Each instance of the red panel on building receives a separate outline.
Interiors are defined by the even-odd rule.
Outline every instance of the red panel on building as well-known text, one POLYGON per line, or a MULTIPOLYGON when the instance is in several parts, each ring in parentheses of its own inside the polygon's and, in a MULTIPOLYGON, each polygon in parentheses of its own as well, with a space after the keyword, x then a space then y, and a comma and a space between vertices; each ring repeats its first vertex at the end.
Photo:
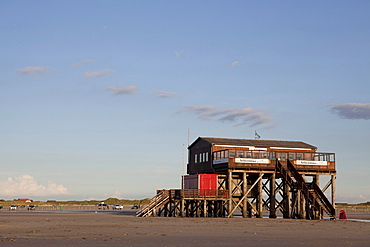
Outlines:
POLYGON ((183 189, 218 189, 218 175, 216 174, 196 174, 194 175, 187 175, 183 176, 183 189))

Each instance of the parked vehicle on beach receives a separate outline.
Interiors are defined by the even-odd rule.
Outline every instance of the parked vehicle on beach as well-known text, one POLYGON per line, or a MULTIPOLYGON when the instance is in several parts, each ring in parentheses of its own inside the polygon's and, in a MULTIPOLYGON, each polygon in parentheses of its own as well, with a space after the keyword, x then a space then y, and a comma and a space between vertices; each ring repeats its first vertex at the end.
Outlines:
POLYGON ((18 206, 16 205, 11 205, 9 208, 9 210, 17 210, 18 206))
POLYGON ((33 205, 28 205, 27 210, 35 210, 36 207, 33 205))
POLYGON ((109 206, 108 205, 104 203, 101 203, 97 205, 99 210, 101 210, 104 209, 102 210, 109 209, 109 206))
POLYGON ((135 203, 131 208, 132 209, 139 209, 140 207, 140 205, 135 203))
POLYGON ((123 205, 118 204, 114 204, 112 207, 113 210, 122 210, 123 209, 123 205))

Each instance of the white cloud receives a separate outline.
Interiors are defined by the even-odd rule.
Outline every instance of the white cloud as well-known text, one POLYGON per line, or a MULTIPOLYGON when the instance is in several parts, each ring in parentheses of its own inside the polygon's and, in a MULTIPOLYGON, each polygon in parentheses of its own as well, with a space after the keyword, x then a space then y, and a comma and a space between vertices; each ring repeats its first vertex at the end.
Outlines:
POLYGON ((86 64, 96 61, 92 59, 87 59, 89 60, 85 60, 71 65, 73 66, 77 66, 86 64))
POLYGON ((108 76, 115 71, 108 69, 106 69, 104 70, 92 72, 86 72, 84 73, 84 77, 97 77, 108 76))
POLYGON ((183 53, 184 55, 184 51, 176 51, 175 54, 177 58, 181 57, 182 55, 183 53))
POLYGON ((209 120, 216 120, 224 122, 234 122, 238 125, 242 125, 247 124, 251 127, 259 125, 266 124, 272 122, 272 118, 267 116, 267 113, 258 110, 250 107, 246 108, 238 108, 222 109, 214 107, 215 106, 186 106, 179 112, 193 112, 197 115, 202 119, 209 120))
POLYGON ((231 63, 231 66, 234 67, 238 65, 239 63, 239 61, 235 61, 231 63))
POLYGON ((43 66, 45 67, 28 67, 21 69, 19 69, 19 73, 23 75, 34 73, 47 73, 49 69, 47 66, 43 66))
POLYGON ((137 86, 135 85, 133 85, 125 87, 118 87, 111 85, 113 86, 109 86, 105 89, 107 90, 112 91, 117 95, 124 94, 133 94, 137 93, 137 86))
POLYGON ((124 197, 123 196, 121 192, 115 191, 115 193, 111 194, 105 194, 105 196, 103 197, 110 198, 116 198, 120 199, 124 197))
POLYGON ((370 118, 370 103, 347 103, 345 104, 341 104, 331 107, 332 112, 338 115, 342 118, 347 119, 353 119, 351 120, 358 119, 369 120, 370 118))
POLYGON ((62 195, 66 195, 70 194, 67 188, 60 184, 56 184, 55 182, 49 181, 47 185, 38 184, 38 183, 32 176, 28 175, 22 175, 15 178, 10 177, 5 180, 0 181, 0 196, 5 197, 36 197, 43 196, 62 195))
POLYGON ((176 93, 161 91, 153 91, 155 92, 151 92, 161 98, 170 98, 179 97, 180 95, 176 93))

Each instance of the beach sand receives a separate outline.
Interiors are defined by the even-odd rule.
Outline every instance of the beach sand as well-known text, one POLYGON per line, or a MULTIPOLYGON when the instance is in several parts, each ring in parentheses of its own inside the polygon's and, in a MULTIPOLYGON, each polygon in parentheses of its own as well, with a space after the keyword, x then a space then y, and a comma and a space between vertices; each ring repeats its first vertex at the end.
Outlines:
MULTIPOLYGON (((128 211, 111 213, 94 212, 86 213, 54 213, 33 211, 35 212, 14 212, 0 213, 0 246, 370 246, 370 223, 345 220, 311 220, 236 218, 170 218, 160 217, 138 218, 128 211)), ((358 218, 369 219, 368 215, 357 214, 358 218)), ((351 214, 348 218, 354 218, 351 214)))

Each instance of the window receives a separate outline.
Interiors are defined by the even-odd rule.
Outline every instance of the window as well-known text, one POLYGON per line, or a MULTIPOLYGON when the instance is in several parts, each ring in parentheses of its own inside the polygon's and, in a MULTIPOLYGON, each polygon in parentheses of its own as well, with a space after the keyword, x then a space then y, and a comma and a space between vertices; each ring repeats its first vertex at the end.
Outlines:
POLYGON ((252 157, 251 152, 246 152, 246 158, 251 158, 252 157))
POLYGON ((235 151, 231 151, 229 152, 230 154, 230 158, 235 158, 235 151))
POLYGON ((259 159, 260 157, 259 152, 252 152, 254 160, 255 159, 259 159))
POLYGON ((242 151, 240 152, 239 150, 238 154, 238 158, 243 158, 244 156, 243 152, 242 151))
POLYGON ((333 162, 335 161, 335 155, 333 154, 329 154, 328 157, 328 161, 333 162))
POLYGON ((208 162, 208 152, 206 152, 205 157, 205 161, 208 162))
POLYGON ((298 160, 302 160, 302 158, 303 154, 299 153, 297 153, 296 158, 298 160))
POLYGON ((279 153, 278 155, 278 159, 281 160, 286 160, 287 156, 287 154, 285 153, 279 153))
POLYGON ((265 152, 261 152, 261 158, 266 159, 267 159, 267 153, 265 152))
POLYGON ((269 152, 269 159, 275 159, 275 152, 269 152))
POLYGON ((197 154, 195 154, 195 158, 194 162, 197 163, 197 154))
POLYGON ((294 160, 295 158, 295 154, 293 153, 289 153, 289 160, 294 160))

